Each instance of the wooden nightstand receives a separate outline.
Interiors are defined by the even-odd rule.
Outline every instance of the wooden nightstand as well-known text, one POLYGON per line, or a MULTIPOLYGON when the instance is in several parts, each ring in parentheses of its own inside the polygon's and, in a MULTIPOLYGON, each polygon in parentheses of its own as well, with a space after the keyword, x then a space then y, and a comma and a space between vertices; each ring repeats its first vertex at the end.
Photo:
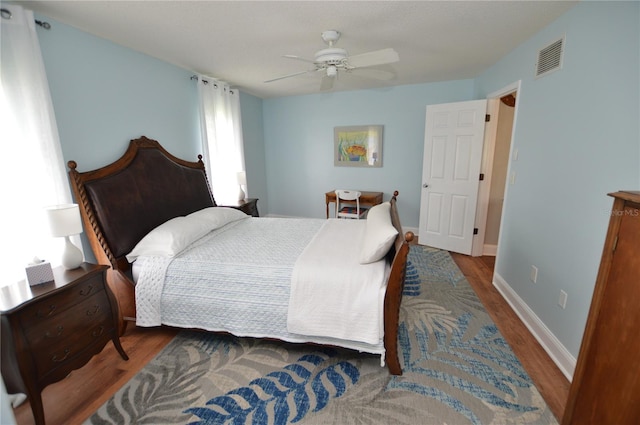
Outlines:
POLYGON ((238 202, 234 204, 220 205, 217 206, 224 207, 228 207, 237 209, 242 211, 249 215, 255 217, 259 217, 259 213, 258 211, 257 204, 258 198, 249 198, 247 199, 238 201, 238 202))
POLYGON ((28 396, 36 424, 45 424, 41 393, 46 386, 63 379, 72 371, 83 366, 111 340, 124 360, 129 360, 120 343, 117 325, 118 309, 116 301, 105 282, 107 266, 84 263, 75 270, 54 269, 54 281, 30 287, 26 281, 0 288, 0 315, 1 322, 0 357, 2 377, 9 393, 24 393, 28 396))

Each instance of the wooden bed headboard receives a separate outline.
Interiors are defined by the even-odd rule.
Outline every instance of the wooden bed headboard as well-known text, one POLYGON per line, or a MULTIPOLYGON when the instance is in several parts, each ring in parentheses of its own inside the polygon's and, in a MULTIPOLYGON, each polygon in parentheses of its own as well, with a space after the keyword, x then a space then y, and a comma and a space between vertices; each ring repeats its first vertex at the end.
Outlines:
MULTIPOLYGON (((98 263, 113 267, 107 276, 111 288, 119 299, 119 292, 123 290, 133 290, 130 272, 130 266, 125 257, 146 234, 156 227, 172 218, 185 215, 207 207, 217 206, 210 188, 201 154, 196 162, 185 161, 170 154, 156 141, 143 137, 132 140, 123 156, 113 163, 92 171, 79 172, 75 161, 68 162, 71 184, 76 200, 79 204, 86 234, 98 263), (128 281, 129 289, 117 288, 120 280, 128 281)), ((121 305, 121 312, 125 316, 132 311, 121 305)))

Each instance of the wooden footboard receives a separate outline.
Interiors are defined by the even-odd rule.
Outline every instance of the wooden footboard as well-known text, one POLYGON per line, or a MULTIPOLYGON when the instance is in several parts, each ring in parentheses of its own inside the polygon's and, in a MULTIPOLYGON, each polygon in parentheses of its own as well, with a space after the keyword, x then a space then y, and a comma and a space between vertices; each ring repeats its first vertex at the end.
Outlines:
POLYGON ((398 350, 398 329, 401 303, 405 280, 406 272, 406 266, 409 250, 409 243, 414 239, 414 235, 411 231, 404 234, 400 222, 396 205, 398 193, 396 190, 391 200, 391 216, 393 225, 398 231, 398 235, 395 242, 394 247, 389 254, 392 258, 390 274, 385 295, 384 306, 384 338, 385 354, 387 366, 391 374, 396 375, 402 375, 402 370, 399 359, 398 350))

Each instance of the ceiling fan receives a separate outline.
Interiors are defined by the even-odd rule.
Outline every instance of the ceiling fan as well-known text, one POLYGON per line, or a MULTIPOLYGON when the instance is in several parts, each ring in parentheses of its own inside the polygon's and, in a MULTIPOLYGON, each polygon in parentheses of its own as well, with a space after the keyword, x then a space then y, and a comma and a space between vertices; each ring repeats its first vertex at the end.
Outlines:
POLYGON ((308 70, 281 76, 265 81, 267 83, 299 75, 310 73, 323 73, 323 78, 321 84, 321 90, 327 90, 333 87, 334 80, 338 78, 338 72, 350 72, 356 69, 392 63, 399 61, 399 54, 392 48, 388 48, 350 56, 346 50, 335 46, 341 35, 340 31, 332 30, 322 31, 321 35, 323 40, 329 47, 316 52, 313 60, 308 59, 293 55, 284 55, 285 58, 297 60, 313 64, 314 68, 308 70))

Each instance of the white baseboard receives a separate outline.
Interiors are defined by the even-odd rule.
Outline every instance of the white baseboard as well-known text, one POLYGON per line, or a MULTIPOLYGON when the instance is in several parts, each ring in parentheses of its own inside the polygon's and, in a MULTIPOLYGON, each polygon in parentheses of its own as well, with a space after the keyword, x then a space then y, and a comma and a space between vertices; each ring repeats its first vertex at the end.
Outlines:
POLYGON ((507 302, 540 344, 569 381, 571 383, 576 364, 576 360, 538 317, 509 285, 498 273, 494 273, 493 280, 493 284, 507 302))
POLYGON ((482 255, 485 256, 496 256, 497 254, 497 245, 493 245, 485 244, 483 246, 483 250, 482 255))

